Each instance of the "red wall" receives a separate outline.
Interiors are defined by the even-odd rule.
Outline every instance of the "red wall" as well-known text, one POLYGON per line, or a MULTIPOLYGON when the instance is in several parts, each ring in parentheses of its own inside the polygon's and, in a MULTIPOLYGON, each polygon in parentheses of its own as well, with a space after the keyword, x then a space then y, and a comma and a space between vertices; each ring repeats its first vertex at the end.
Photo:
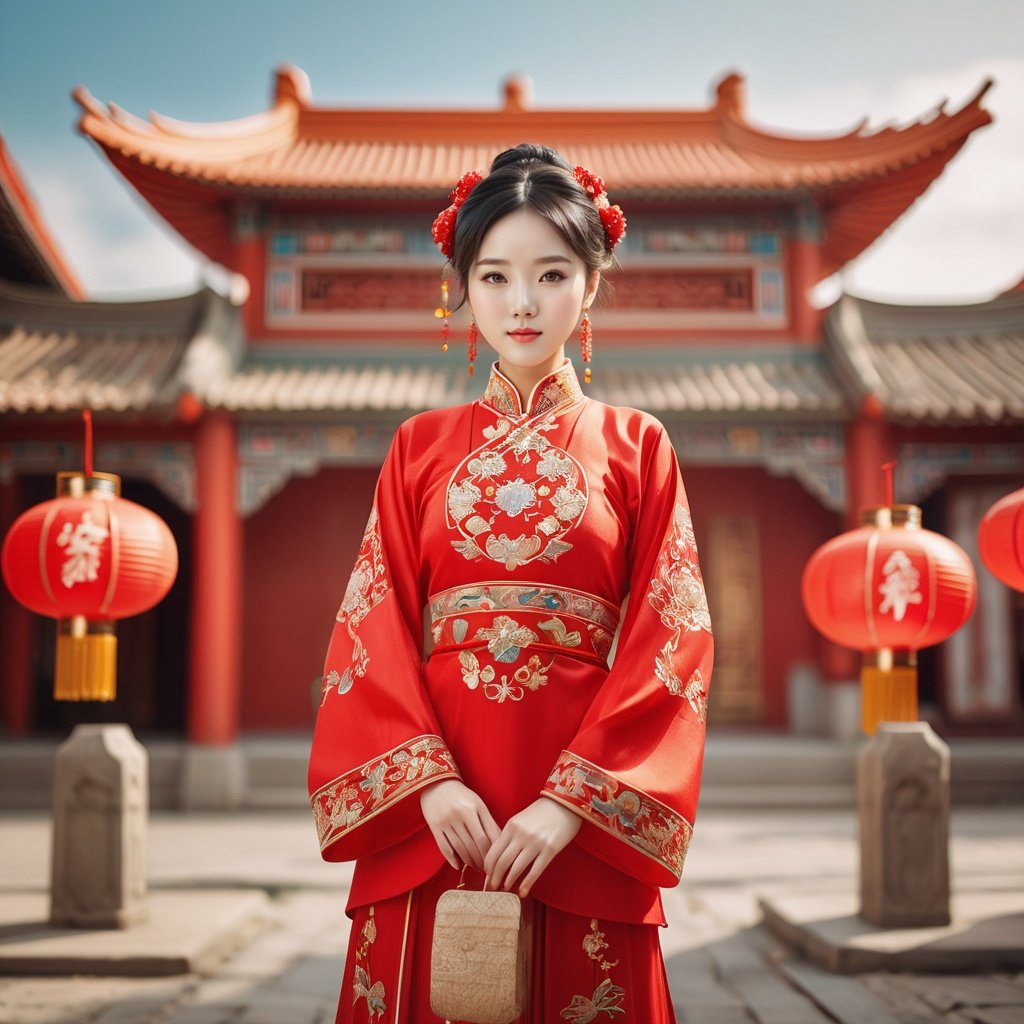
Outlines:
POLYGON ((707 524, 715 514, 754 514, 758 519, 762 572, 763 651, 762 660, 766 715, 762 724, 783 727, 787 724, 786 673, 796 661, 819 662, 819 638, 803 612, 799 589, 804 565, 817 547, 842 530, 840 517, 826 509, 792 477, 775 477, 758 468, 695 467, 683 465, 683 475, 705 578, 710 574, 706 551, 707 524))
POLYGON ((261 509, 246 520, 241 729, 246 730, 303 730, 312 728, 315 708, 311 695, 313 685, 321 676, 334 619, 346 588, 371 505, 378 468, 325 468, 312 478, 295 477, 261 509))

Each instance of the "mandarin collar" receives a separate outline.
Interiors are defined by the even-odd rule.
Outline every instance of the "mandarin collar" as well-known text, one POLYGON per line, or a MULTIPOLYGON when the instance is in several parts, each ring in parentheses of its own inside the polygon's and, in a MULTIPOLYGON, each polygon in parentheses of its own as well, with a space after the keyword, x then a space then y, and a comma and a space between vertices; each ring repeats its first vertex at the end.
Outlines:
POLYGON ((524 411, 518 389, 499 371, 497 361, 492 365, 489 379, 481 402, 497 412, 514 419, 546 413, 568 406, 584 397, 572 362, 567 358, 561 367, 541 379, 532 389, 524 411))

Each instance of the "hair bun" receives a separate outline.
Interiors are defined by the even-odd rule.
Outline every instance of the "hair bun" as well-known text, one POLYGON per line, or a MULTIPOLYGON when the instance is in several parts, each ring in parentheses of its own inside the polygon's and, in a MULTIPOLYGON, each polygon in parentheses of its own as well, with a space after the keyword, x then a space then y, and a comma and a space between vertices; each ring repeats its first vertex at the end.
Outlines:
POLYGON ((501 168, 518 164, 535 163, 544 164, 562 169, 571 172, 571 167, 563 157, 550 147, 535 143, 522 143, 498 154, 494 159, 490 167, 492 173, 501 168))

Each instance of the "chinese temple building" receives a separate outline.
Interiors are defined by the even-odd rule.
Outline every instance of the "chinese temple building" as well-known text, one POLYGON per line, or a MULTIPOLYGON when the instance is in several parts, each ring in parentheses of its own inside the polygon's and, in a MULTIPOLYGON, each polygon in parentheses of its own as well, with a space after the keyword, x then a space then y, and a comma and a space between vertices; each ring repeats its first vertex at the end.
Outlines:
MULTIPOLYGON (((807 719, 806 694, 793 680, 811 678, 822 703, 856 677, 857 658, 820 639, 804 616, 799 598, 802 568, 817 546, 853 522, 860 506, 883 503, 881 463, 898 456, 897 500, 924 503, 926 526, 949 534, 976 557, 976 523, 994 499, 1016 488, 1024 471, 1024 291, 958 307, 889 306, 845 295, 824 314, 810 303, 810 289, 860 254, 907 210, 990 115, 982 105, 988 83, 957 112, 938 108, 913 124, 825 137, 791 137, 751 125, 742 77, 726 76, 709 108, 694 110, 585 110, 534 108, 527 80, 510 80, 497 109, 373 110, 317 107, 301 70, 283 67, 269 111, 226 124, 188 124, 155 114, 143 121, 78 89, 82 130, 154 210, 201 253, 249 283, 232 301, 209 291, 161 303, 92 304, 4 283, 0 292, 0 409, 4 418, 4 513, 42 501, 41 481, 77 458, 80 408, 90 404, 96 415, 97 467, 133 478, 139 498, 172 523, 182 556, 182 576, 168 600, 132 626, 138 661, 122 665, 124 718, 138 729, 185 735, 194 748, 230 750, 242 734, 309 730, 318 700, 324 651, 371 502, 377 471, 397 424, 417 411, 477 398, 487 375, 469 378, 458 344, 442 356, 434 317, 442 260, 430 238, 430 224, 458 177, 518 141, 541 141, 600 173, 630 220, 610 301, 596 309, 592 398, 650 410, 666 424, 683 464, 717 637, 712 717, 721 725, 786 730, 807 719)), ((980 607, 968 628, 922 660, 922 699, 940 729, 972 733, 1024 728, 1019 598, 985 573, 979 561, 980 607)), ((38 636, 2 657, 24 712, 6 722, 15 733, 53 725, 32 695, 49 687, 38 636)))

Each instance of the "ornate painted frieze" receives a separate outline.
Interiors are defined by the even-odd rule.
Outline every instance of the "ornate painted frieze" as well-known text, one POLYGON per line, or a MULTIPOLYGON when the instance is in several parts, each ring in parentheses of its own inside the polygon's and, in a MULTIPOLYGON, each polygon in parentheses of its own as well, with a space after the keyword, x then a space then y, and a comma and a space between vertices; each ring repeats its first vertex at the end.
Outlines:
MULTIPOLYGON (((193 446, 183 442, 100 442, 95 447, 94 465, 97 470, 149 481, 184 511, 190 513, 196 510, 195 460, 193 446)), ((21 474, 54 474, 59 471, 82 470, 82 445, 45 441, 20 441, 0 444, 0 481, 6 482, 21 474)))
POLYGON ((284 487, 292 476, 313 476, 324 466, 353 465, 381 465, 394 434, 394 424, 372 422, 320 424, 316 423, 296 424, 281 422, 254 423, 242 422, 239 426, 239 509, 242 515, 252 515, 284 487))

